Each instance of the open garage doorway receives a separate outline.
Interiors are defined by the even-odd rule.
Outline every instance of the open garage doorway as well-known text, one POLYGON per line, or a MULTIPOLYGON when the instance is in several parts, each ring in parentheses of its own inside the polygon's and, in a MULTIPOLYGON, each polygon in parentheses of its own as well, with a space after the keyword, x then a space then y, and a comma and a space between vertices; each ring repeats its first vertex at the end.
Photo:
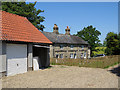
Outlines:
POLYGON ((35 45, 33 47, 33 70, 37 70, 46 68, 50 66, 50 62, 49 51, 49 47, 45 46, 35 45))

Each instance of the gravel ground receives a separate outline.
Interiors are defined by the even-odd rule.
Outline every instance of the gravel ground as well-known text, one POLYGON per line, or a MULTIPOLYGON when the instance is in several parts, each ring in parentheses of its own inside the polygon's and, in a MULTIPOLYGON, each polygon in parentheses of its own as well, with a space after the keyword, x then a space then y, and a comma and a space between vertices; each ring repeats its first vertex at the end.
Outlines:
POLYGON ((2 89, 2 80, 0 78, 0 90, 2 89))
POLYGON ((67 66, 59 65, 55 65, 51 67, 52 68, 41 70, 35 71, 31 71, 26 73, 13 76, 5 77, 2 78, 2 87, 5 88, 118 88, 118 76, 115 75, 117 74, 114 74, 105 69, 93 68, 78 67, 74 66, 67 66))

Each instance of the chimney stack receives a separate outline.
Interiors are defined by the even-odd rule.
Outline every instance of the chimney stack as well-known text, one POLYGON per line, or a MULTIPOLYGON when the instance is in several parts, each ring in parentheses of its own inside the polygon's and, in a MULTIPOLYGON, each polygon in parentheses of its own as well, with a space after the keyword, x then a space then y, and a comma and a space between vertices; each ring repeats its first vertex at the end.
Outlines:
POLYGON ((58 26, 55 24, 54 23, 53 32, 54 33, 59 34, 58 30, 58 26))
POLYGON ((70 35, 70 30, 68 25, 67 28, 64 30, 66 31, 65 35, 70 35))

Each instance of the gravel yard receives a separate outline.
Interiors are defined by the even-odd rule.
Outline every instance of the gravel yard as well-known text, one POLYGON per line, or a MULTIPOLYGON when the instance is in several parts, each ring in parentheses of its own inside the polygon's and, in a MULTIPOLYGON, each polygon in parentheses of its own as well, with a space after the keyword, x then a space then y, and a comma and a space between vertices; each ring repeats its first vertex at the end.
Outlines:
POLYGON ((2 87, 5 88, 117 88, 118 86, 118 76, 115 75, 117 74, 110 73, 112 72, 105 70, 107 69, 91 68, 81 67, 71 66, 55 65, 50 68, 42 70, 35 71, 31 71, 26 73, 13 76, 5 77, 2 78, 2 87))

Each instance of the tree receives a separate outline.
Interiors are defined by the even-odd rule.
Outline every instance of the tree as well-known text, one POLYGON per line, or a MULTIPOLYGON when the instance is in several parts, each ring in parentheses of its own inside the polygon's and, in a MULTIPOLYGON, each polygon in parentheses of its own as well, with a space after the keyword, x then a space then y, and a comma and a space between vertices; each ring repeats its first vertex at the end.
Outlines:
POLYGON ((105 53, 106 47, 95 47, 95 51, 93 51, 95 57, 97 54, 107 54, 105 53))
POLYGON ((103 42, 103 46, 106 47, 107 43, 105 39, 103 42))
POLYGON ((98 36, 102 34, 97 30, 96 29, 95 27, 94 29, 92 25, 91 25, 87 27, 82 28, 84 29, 78 32, 77 33, 76 35, 80 37, 84 40, 88 42, 91 47, 91 56, 93 56, 93 51, 96 49, 94 48, 100 45, 100 41, 98 36))
MULTIPOLYGON (((2 2, 2 10, 7 12, 19 15, 25 17, 36 27, 40 30, 43 30, 44 26, 45 25, 40 24, 40 22, 43 22, 45 18, 43 16, 39 16, 40 13, 43 12, 45 12, 39 9, 38 10, 35 8, 36 2, 27 4, 26 4, 25 0, 24 2, 19 2, 21 1, 18 2, 2 2)), ((19 1, 17 0, 11 0, 14 1, 19 1)))
POLYGON ((105 40, 106 40, 106 44, 107 48, 106 51, 107 55, 120 55, 120 33, 118 34, 117 34, 113 32, 109 32, 106 37, 105 40))

